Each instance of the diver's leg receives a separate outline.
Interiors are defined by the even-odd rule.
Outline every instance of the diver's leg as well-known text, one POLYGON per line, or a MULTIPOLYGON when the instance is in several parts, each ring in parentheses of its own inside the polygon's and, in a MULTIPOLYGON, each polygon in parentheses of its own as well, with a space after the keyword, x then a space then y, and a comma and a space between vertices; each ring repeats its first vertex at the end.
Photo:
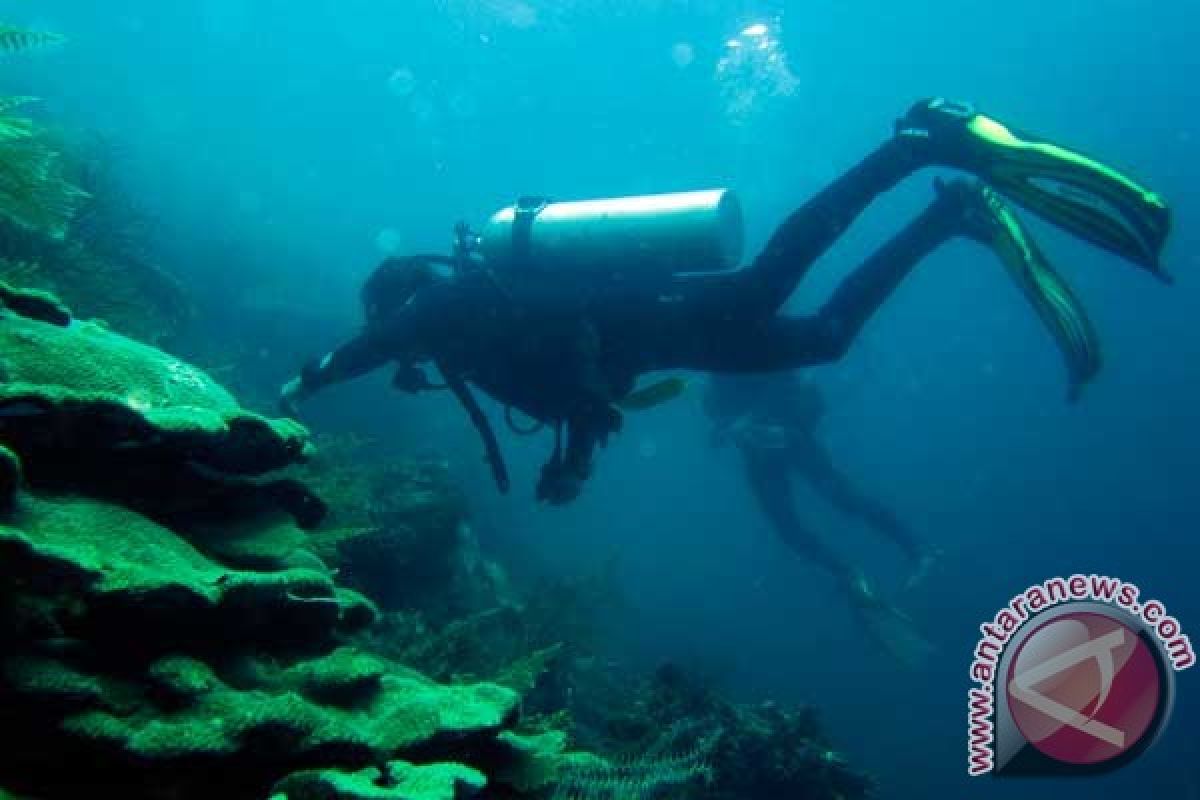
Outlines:
POLYGON ((775 532, 795 554, 827 570, 841 582, 849 580, 853 571, 802 523, 796 510, 790 478, 790 464, 784 454, 743 446, 742 451, 747 476, 751 490, 775 532))
MULTIPOLYGON (((1170 227, 1170 211, 1158 195, 1112 167, 1051 142, 1024 134, 976 111, 971 105, 937 98, 918 102, 896 123, 893 137, 796 211, 779 227, 753 265, 732 275, 737 292, 731 295, 707 291, 706 281, 691 282, 680 294, 686 297, 689 290, 700 290, 687 300, 727 315, 759 316, 778 311, 807 271, 873 199, 916 170, 933 165, 967 170, 1041 216, 1075 234, 1165 277, 1158 262, 1170 227)), ((717 287, 731 289, 724 281, 716 281, 717 287)))
POLYGON ((845 279, 817 314, 799 317, 771 315, 757 318, 723 317, 677 311, 667 317, 671 321, 655 339, 654 369, 684 368, 718 372, 756 372, 777 370, 836 361, 843 355, 864 325, 918 263, 948 239, 966 233, 963 217, 971 198, 966 183, 954 183, 940 190, 937 197, 915 220, 872 255, 845 279))
POLYGON ((927 163, 904 137, 895 137, 887 141, 794 212, 777 228, 764 249, 751 265, 730 275, 718 276, 711 283, 702 279, 683 284, 684 302, 691 303, 699 310, 727 310, 728 315, 746 318, 761 318, 778 311, 814 262, 831 246, 876 197, 894 187, 899 181, 927 163))
POLYGON ((834 464, 826 447, 813 436, 791 447, 794 466, 817 491, 832 505, 842 513, 859 518, 897 545, 909 557, 916 561, 922 554, 921 548, 912 532, 899 519, 895 514, 880 501, 866 494, 834 464))

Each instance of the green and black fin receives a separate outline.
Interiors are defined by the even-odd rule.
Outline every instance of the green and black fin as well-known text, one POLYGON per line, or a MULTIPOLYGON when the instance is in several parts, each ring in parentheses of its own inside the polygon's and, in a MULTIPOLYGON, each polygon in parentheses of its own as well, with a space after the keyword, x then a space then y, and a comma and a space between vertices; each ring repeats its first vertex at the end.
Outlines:
POLYGON ((683 394, 686 390, 688 383, 686 379, 678 377, 672 377, 657 381, 647 386, 635 390, 616 402, 617 407, 625 411, 642 411, 661 405, 675 399, 683 394))
POLYGON ((966 121, 966 127, 973 139, 972 147, 978 151, 977 172, 991 186, 1027 209, 1094 244, 1142 266, 1160 278, 1169 281, 1159 261, 1171 224, 1169 208, 1159 195, 1108 165, 1059 145, 1021 133, 984 114, 976 113, 966 121))
POLYGON ((997 254, 1012 279, 1034 310, 1055 341, 1065 361, 1069 380, 1069 399, 1076 400, 1082 389, 1101 369, 1103 362, 1101 347, 1096 331, 1083 306, 1065 279, 1055 271, 1028 230, 1014 212, 996 192, 983 185, 974 187, 982 200, 984 210, 988 216, 987 237, 977 236, 997 254))

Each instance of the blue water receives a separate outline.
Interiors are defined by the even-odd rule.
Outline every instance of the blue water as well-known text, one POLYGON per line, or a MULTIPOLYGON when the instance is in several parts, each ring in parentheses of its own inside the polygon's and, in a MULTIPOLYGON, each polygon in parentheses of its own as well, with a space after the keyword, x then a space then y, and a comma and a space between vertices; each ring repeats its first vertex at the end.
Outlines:
MULTIPOLYGON (((480 220, 519 194, 585 197, 730 185, 744 198, 750 247, 758 247, 787 212, 882 139, 908 103, 929 93, 972 99, 997 115, 1103 156, 1157 188, 1174 205, 1176 228, 1165 262, 1178 281, 1169 290, 1128 265, 1038 223, 1033 227, 1089 307, 1106 345, 1107 369, 1078 406, 1067 406, 1058 356, 993 260, 967 243, 948 246, 923 265, 871 324, 844 362, 812 371, 830 398, 823 434, 840 463, 947 553, 940 573, 904 602, 939 643, 938 656, 921 672, 900 671, 866 644, 823 575, 791 559, 758 517, 731 453, 712 453, 695 397, 630 418, 626 431, 600 458, 595 478, 576 505, 550 510, 532 504, 532 486, 548 441, 505 441, 517 481, 511 498, 495 497, 459 410, 437 400, 395 397, 380 376, 333 390, 307 410, 312 428, 374 435, 381 448, 446 452, 472 496, 485 545, 529 571, 585 572, 615 554, 631 604, 622 644, 631 660, 684 660, 743 699, 817 703, 849 758, 880 776, 884 797, 1119 797, 1130 791, 1200 797, 1200 685, 1190 672, 1180 675, 1176 713, 1160 744, 1117 775, 1075 783, 968 781, 965 775, 965 692, 975 629, 1015 592, 1049 575, 1094 571, 1122 576, 1160 597, 1200 637, 1197 567, 1200 375, 1200 244, 1193 221, 1200 215, 1200 114, 1194 101, 1200 9, 1178 0, 1018 0, 996 5, 924 0, 898 4, 633 0, 304 0, 207 0, 185 3, 3 0, 0 19, 65 32, 68 46, 4 63, 4 92, 43 96, 48 117, 103 134, 143 206, 157 215, 173 269, 203 301, 209 338, 237 350, 263 402, 305 357, 329 348, 355 324, 357 286, 388 247, 444 251, 456 219, 480 220), (729 37, 759 20, 776 30, 788 77, 760 71, 723 82, 715 71, 729 37), (755 97, 748 110, 730 108, 731 94, 755 97)), ((795 309, 814 307, 853 264, 928 199, 928 176, 919 176, 872 208, 796 294, 795 309)), ((806 494, 803 513, 892 590, 902 579, 899 556, 806 494)))

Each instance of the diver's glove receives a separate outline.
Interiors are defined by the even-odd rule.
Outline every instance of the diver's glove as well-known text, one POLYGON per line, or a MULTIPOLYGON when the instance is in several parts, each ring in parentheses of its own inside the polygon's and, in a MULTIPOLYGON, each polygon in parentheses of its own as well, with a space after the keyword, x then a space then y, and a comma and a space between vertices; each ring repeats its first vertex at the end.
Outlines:
POLYGON ((308 392, 304 389, 302 377, 297 376, 285 383, 281 388, 278 400, 278 406, 280 413, 290 417, 298 417, 298 404, 308 397, 308 392))
POLYGON ((287 416, 298 417, 298 405, 310 397, 315 391, 311 388, 314 384, 310 377, 318 368, 316 362, 311 362, 306 365, 300 374, 290 380, 281 387, 278 402, 279 411, 287 416))
POLYGON ((581 492, 587 476, 579 474, 568 466, 560 459, 553 459, 542 467, 536 491, 537 500, 554 505, 564 505, 576 499, 581 492))

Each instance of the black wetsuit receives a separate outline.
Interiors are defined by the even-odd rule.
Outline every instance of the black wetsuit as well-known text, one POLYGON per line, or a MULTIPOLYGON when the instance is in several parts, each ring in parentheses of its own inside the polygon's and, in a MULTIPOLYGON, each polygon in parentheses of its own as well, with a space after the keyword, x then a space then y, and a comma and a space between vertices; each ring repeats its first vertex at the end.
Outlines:
POLYGON ((432 283, 406 303, 379 316, 354 339, 305 372, 304 388, 309 391, 368 372, 389 362, 436 361, 501 402, 543 421, 567 425, 567 453, 559 465, 580 480, 588 475, 593 448, 620 425, 610 405, 629 391, 639 375, 659 370, 688 369, 718 372, 762 372, 832 361, 841 357, 864 324, 920 259, 951 236, 961 233, 961 207, 942 196, 851 274, 816 315, 786 316, 778 312, 810 267, 874 199, 916 169, 929 165, 903 140, 891 139, 792 214, 777 230, 762 253, 747 267, 730 273, 673 276, 652 287, 614 283, 564 297, 561 286, 500 280, 483 270, 432 283))
POLYGON ((713 379, 704 398, 704 409, 714 423, 716 440, 733 440, 742 454, 749 486, 777 534, 792 550, 844 580, 852 577, 852 569, 802 522, 792 490, 792 476, 797 473, 841 512, 859 518, 899 546, 915 562, 923 553, 911 532, 885 504, 863 492, 835 466, 827 449, 816 436, 816 428, 825 411, 824 400, 819 388, 790 372, 759 375, 724 375, 713 379))

